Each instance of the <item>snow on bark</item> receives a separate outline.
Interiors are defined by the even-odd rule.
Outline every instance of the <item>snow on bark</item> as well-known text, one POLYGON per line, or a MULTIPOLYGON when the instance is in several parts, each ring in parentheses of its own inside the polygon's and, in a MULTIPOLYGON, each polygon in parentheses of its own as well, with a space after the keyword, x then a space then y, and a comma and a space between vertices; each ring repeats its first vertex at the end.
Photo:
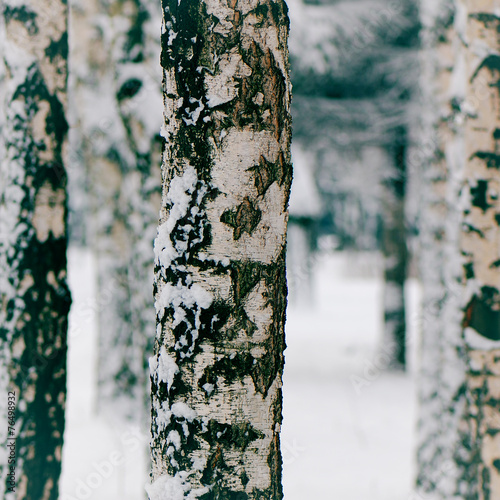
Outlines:
POLYGON ((80 165, 74 169, 76 188, 78 178, 89 178, 92 224, 87 236, 97 255, 98 269, 98 301, 95 309, 99 319, 98 412, 144 421, 149 404, 147 359, 153 348, 152 339, 148 332, 154 331, 154 313, 150 307, 153 281, 153 243, 160 204, 160 130, 162 117, 161 94, 161 70, 159 66, 160 9, 153 0, 117 1, 75 3, 72 12, 73 37, 72 46, 75 89, 72 98, 75 127, 74 144, 81 144, 80 165))
POLYGON ((146 487, 151 499, 265 498, 274 500, 282 498, 280 448, 279 444, 286 294, 285 269, 285 237, 291 177, 290 150, 290 87, 288 78, 286 5, 280 1, 254 0, 198 0, 190 2, 165 1, 161 59, 164 70, 165 122, 161 133, 166 139, 163 168, 163 203, 155 249, 157 329, 155 355, 150 361, 152 392, 152 484, 146 487))
POLYGON ((462 114, 454 103, 460 103, 463 99, 452 82, 461 80, 464 76, 456 60, 461 50, 453 1, 443 0, 438 2, 423 2, 421 12, 423 23, 422 86, 422 99, 425 111, 422 115, 420 148, 410 161, 421 161, 424 180, 422 181, 421 268, 423 291, 421 366, 419 391, 420 409, 418 440, 418 464, 417 485, 418 491, 433 498, 457 498, 467 486, 461 479, 455 460, 459 453, 463 452, 457 430, 464 406, 463 386, 465 369, 460 337, 460 287, 461 264, 458 252, 459 245, 460 215, 457 201, 460 191, 459 181, 463 168, 463 156, 459 151, 463 147, 462 114))
POLYGON ((1 197, 0 206, 0 382, 2 389, 0 443, 0 497, 7 499, 16 498, 46 500, 57 500, 64 429, 64 411, 66 395, 66 351, 67 317, 71 300, 66 281, 66 175, 64 166, 67 126, 65 115, 67 71, 67 10, 65 1, 53 0, 22 1, 5 0, 0 8, 0 39, 3 61, 0 119, 1 134, 0 145, 1 156, 0 173, 1 197))

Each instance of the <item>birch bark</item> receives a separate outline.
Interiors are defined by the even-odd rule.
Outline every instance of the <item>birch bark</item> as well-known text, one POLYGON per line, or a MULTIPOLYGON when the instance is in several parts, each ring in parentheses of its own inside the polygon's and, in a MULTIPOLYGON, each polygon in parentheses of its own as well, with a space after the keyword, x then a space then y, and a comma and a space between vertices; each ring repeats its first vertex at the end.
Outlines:
POLYGON ((499 447, 500 418, 498 404, 500 383, 497 359, 500 352, 500 302, 498 290, 500 283, 499 265, 500 243, 498 191, 500 180, 496 149, 500 108, 498 86, 499 33, 500 21, 497 15, 500 4, 497 0, 462 0, 454 2, 454 27, 445 38, 453 40, 455 46, 452 51, 443 44, 442 53, 450 54, 453 67, 452 78, 447 78, 444 66, 438 72, 438 86, 450 96, 447 114, 438 124, 444 131, 442 137, 445 161, 434 183, 434 217, 442 210, 446 223, 429 238, 430 245, 438 241, 437 251, 425 261, 437 265, 436 277, 432 278, 430 268, 427 273, 427 297, 436 296, 436 307, 424 329, 423 356, 425 360, 421 393, 423 438, 419 456, 420 467, 418 484, 422 491, 437 499, 453 498, 490 499, 500 496, 499 447))
POLYGON ((5 0, 1 4, 0 33, 5 69, 0 123, 2 127, 0 179, 1 186, 0 213, 0 355, 1 414, 0 441, 0 497, 8 499, 57 500, 61 466, 66 390, 66 350, 67 316, 71 299, 66 283, 66 176, 64 164, 67 128, 65 116, 67 69, 67 8, 64 0, 11 1, 5 0))
POLYGON ((470 445, 472 461, 469 465, 469 473, 477 492, 477 499, 492 499, 500 496, 500 381, 500 204, 499 200, 500 188, 500 34, 500 0, 467 1, 460 2, 467 15, 464 50, 465 56, 466 103, 468 116, 465 126, 465 165, 462 189, 462 231, 460 237, 460 250, 464 260, 462 281, 464 290, 462 324, 467 364, 466 379, 466 394, 467 402, 464 420, 460 428, 464 443, 470 445))
POLYGON ((189 1, 165 0, 161 58, 164 74, 165 118, 163 133, 166 140, 163 168, 163 202, 155 249, 155 301, 157 324, 155 356, 150 359, 152 394, 152 484, 147 488, 151 500, 186 498, 282 499, 280 445, 279 444, 286 294, 285 267, 285 238, 288 202, 292 173, 290 161, 290 92, 287 45, 288 25, 286 5, 282 1, 256 0, 201 0, 189 1))

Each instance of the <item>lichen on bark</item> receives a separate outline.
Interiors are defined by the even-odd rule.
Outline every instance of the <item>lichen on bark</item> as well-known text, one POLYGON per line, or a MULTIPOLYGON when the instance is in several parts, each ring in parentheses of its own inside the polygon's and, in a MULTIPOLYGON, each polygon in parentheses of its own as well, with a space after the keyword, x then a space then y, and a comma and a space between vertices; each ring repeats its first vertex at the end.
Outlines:
POLYGON ((288 201, 291 181, 290 146, 290 90, 287 54, 288 23, 285 4, 281 1, 247 0, 173 2, 163 0, 164 20, 161 61, 164 71, 165 122, 164 126, 163 205, 155 248, 155 295, 157 326, 155 355, 150 361, 152 388, 152 484, 147 491, 154 500, 174 486, 188 498, 282 499, 281 458, 279 444, 286 294, 284 249, 288 201))

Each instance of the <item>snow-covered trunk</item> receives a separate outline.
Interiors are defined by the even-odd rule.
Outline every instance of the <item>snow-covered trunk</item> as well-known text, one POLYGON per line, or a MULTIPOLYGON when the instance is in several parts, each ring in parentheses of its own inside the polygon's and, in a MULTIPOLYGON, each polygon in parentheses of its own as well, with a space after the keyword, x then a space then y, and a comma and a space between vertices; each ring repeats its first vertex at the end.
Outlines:
POLYGON ((139 420, 146 421, 149 406, 147 358, 153 351, 152 337, 148 332, 154 331, 154 313, 151 308, 153 277, 153 243, 160 204, 160 131, 162 115, 161 92, 161 71, 159 66, 160 8, 151 0, 115 1, 103 3, 84 2, 74 6, 72 19, 74 28, 72 46, 75 54, 74 71, 75 91, 73 97, 75 122, 80 123, 83 166, 88 169, 93 226, 88 236, 96 253, 98 266, 98 301, 95 308, 98 315, 99 337, 98 387, 98 412, 139 420))
POLYGON ((464 420, 460 429, 463 435, 463 441, 471 446, 470 480, 477 489, 475 498, 486 499, 500 498, 500 250, 500 52, 500 0, 487 0, 479 1, 465 0, 460 7, 465 10, 467 23, 465 33, 465 70, 466 98, 464 106, 468 114, 465 126, 465 168, 462 186, 462 231, 460 237, 460 253, 463 257, 463 286, 462 317, 463 337, 467 363, 466 384, 467 405, 464 420))
POLYGON ((164 18, 161 59, 164 73, 165 121, 164 125, 163 204, 155 247, 155 301, 157 321, 155 356, 150 359, 152 391, 152 485, 147 488, 152 500, 175 498, 204 499, 231 498, 276 500, 282 498, 280 438, 285 309, 286 305, 285 252, 287 209, 292 173, 290 158, 290 92, 287 45, 288 31, 287 8, 283 1, 255 0, 196 0, 188 1, 163 0, 164 18))
POLYGON ((64 412, 66 396, 66 355, 67 317, 71 300, 66 281, 66 176, 64 164, 67 129, 65 115, 67 71, 67 8, 64 0, 4 0, 0 8, 0 44, 6 70, 2 84, 0 111, 1 136, 0 193, 0 382, 1 388, 0 417, 0 496, 6 499, 57 500, 64 429, 64 412))
POLYGON ((404 289, 407 272, 407 263, 408 257, 405 204, 406 188, 406 169, 407 135, 405 127, 400 127, 395 132, 393 155, 394 163, 390 178, 385 181, 383 195, 383 228, 382 247, 384 259, 384 291, 383 296, 384 318, 384 351, 391 354, 390 366, 394 369, 406 369, 406 330, 404 289))
POLYGON ((462 17, 457 14, 453 0, 425 0, 421 8, 423 27, 423 51, 421 59, 423 112, 420 125, 422 133, 419 149, 411 160, 413 168, 421 168, 423 177, 421 186, 422 206, 420 236, 420 271, 423 287, 421 362, 419 382, 419 404, 417 489, 420 493, 437 499, 464 498, 469 488, 463 471, 459 470, 458 460, 468 461, 467 447, 463 445, 457 428, 464 411, 464 385, 465 367, 461 345, 460 322, 460 287, 461 265, 459 253, 460 212, 458 206, 461 173, 463 169, 463 118, 459 106, 464 97, 463 72, 461 38, 457 35, 462 17))

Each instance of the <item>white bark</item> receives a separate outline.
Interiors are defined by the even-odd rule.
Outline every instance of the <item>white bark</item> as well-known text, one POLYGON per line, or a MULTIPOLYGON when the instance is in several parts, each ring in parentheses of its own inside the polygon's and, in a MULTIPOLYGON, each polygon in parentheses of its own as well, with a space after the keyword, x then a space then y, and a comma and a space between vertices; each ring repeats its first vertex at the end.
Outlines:
POLYGON ((281 417, 281 379, 284 341, 283 334, 286 293, 284 255, 288 200, 291 178, 286 6, 282 3, 261 0, 225 1, 206 0, 187 5, 173 0, 165 6, 162 62, 165 72, 165 122, 163 132, 166 142, 163 170, 163 205, 155 247, 157 332, 155 356, 150 360, 153 394, 152 434, 153 484, 147 489, 151 499, 282 498, 279 436, 281 417))

